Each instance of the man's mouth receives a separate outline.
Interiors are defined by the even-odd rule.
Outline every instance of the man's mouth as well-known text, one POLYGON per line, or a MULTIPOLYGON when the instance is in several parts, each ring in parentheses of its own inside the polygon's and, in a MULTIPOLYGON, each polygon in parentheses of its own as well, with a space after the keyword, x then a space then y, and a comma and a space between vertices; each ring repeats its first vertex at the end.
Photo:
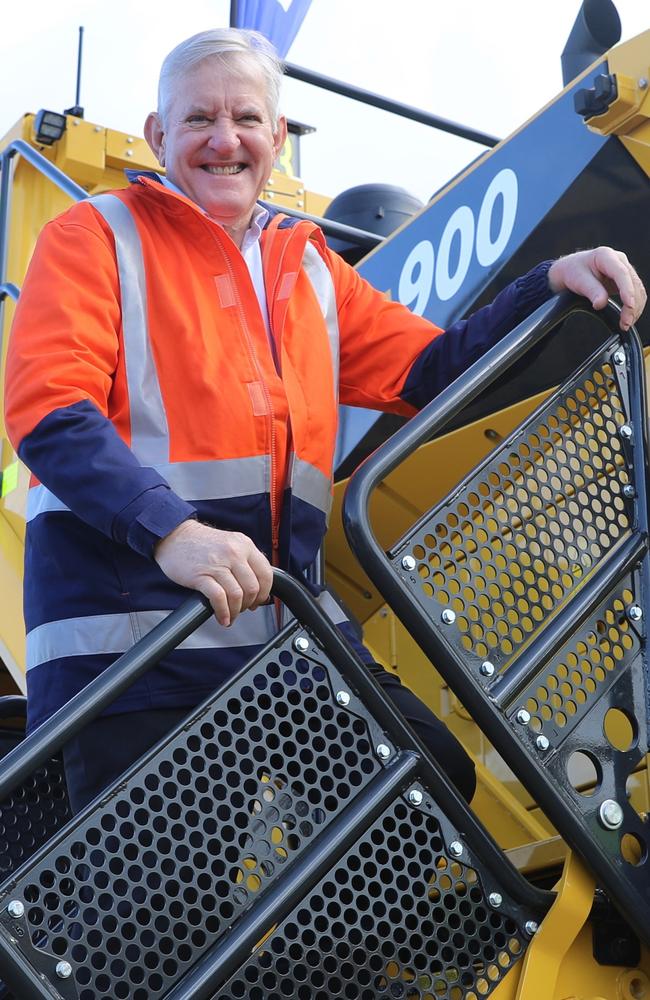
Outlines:
POLYGON ((203 165, 202 169, 208 173, 215 176, 234 175, 239 173, 244 170, 244 164, 239 163, 239 164, 226 165, 222 166, 210 165, 203 165))

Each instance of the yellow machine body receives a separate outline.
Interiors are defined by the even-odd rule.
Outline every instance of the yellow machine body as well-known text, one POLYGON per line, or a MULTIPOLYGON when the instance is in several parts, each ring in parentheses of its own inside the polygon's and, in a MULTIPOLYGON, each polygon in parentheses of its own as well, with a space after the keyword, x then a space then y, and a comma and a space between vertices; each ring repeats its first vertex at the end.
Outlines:
MULTIPOLYGON (((491 995, 498 1000, 650 1000, 650 955, 643 949, 638 967, 602 966, 593 957, 591 932, 587 922, 594 894, 594 882, 435 670, 353 559, 341 527, 341 504, 346 482, 337 483, 326 553, 326 579, 362 624, 365 640, 375 657, 411 687, 458 736, 476 760, 479 782, 473 808, 494 838, 523 872, 557 883, 558 898, 524 957, 491 995)), ((537 395, 467 424, 427 444, 380 486, 370 516, 380 541, 387 546, 442 497, 543 399, 537 395), (430 469, 436 469, 435 485, 431 481, 430 469)), ((25 642, 21 606, 25 506, 29 475, 10 447, 0 415, 1 464, 0 535, 0 695, 25 691, 25 642)), ((0 143, 0 150, 16 139, 25 140, 91 194, 125 186, 124 168, 159 169, 143 139, 69 116, 63 137, 51 147, 39 146, 34 136, 34 116, 28 113, 0 143)), ((591 120, 588 127, 617 136, 646 176, 650 177, 650 89, 640 81, 650 78, 650 31, 608 53, 609 68, 619 81, 618 97, 605 114, 591 120)), ((21 286, 37 236, 45 223, 69 206, 70 199, 20 155, 13 162, 6 281, 21 286)), ((301 179, 292 175, 290 150, 285 153, 261 197, 317 216, 323 213, 328 199, 306 190, 301 179)), ((645 761, 634 774, 629 793, 638 812, 650 812, 650 791, 645 761)), ((5 298, 2 327, 2 369, 14 308, 12 298, 5 298)), ((489 967, 474 1000, 491 989, 489 967)), ((430 998, 438 996, 432 982, 430 998)))

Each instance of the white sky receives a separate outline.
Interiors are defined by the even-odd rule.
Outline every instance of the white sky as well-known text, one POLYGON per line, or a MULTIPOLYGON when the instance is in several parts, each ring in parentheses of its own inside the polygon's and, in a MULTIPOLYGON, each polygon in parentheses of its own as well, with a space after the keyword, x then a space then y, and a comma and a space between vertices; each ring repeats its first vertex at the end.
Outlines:
MULTIPOLYGON (((507 135, 537 111, 562 88, 560 56, 580 6, 580 0, 490 0, 315 0, 289 53, 290 61, 501 137, 507 135)), ((154 107, 158 70, 162 59, 177 42, 200 30, 228 23, 230 0, 185 0, 181 3, 140 3, 129 0, 9 0, 2 12, 3 29, 0 36, 0 137, 23 113, 40 109, 62 110, 74 103, 79 24, 85 27, 81 101, 91 122, 140 135, 146 113, 154 107)), ((302 140, 302 178, 308 188, 332 196, 360 182, 400 184, 423 201, 483 150, 478 146, 292 80, 285 81, 284 110, 290 118, 316 126, 318 131, 302 140)), ((646 0, 615 0, 622 24, 623 41, 650 27, 650 13, 646 0)))

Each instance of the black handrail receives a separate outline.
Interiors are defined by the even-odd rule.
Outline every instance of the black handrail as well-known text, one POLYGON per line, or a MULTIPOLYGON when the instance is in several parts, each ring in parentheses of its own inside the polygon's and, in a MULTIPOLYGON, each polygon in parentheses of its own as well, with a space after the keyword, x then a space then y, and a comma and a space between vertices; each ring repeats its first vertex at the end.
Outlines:
MULTIPOLYGON (((511 332, 374 453, 352 477, 345 495, 343 518, 348 541, 365 572, 463 704, 569 844, 577 848, 613 900, 645 941, 649 928, 637 919, 635 907, 627 896, 631 884, 627 882, 622 890, 619 873, 601 841, 587 828, 581 813, 568 807, 558 794, 556 779, 526 747, 499 704, 521 688, 522 677, 513 674, 513 689, 493 698, 500 684, 508 686, 508 673, 494 678, 487 691, 477 673, 461 667, 458 651, 421 608, 394 565, 407 539, 396 542, 386 554, 373 533, 368 512, 373 490, 417 448, 438 433, 480 393, 573 312, 582 311, 599 317, 624 346, 627 363, 619 375, 629 400, 629 420, 633 437, 638 437, 640 446, 631 449, 632 475, 636 497, 632 539, 615 554, 608 565, 595 572, 570 603, 581 620, 609 581, 615 581, 633 566, 640 578, 640 594, 650 595, 650 560, 648 556, 648 481, 643 350, 634 326, 622 333, 619 328, 620 308, 612 301, 597 315, 586 301, 566 293, 549 301, 511 332)), ((522 654, 532 670, 557 647, 567 616, 562 608, 547 625, 547 633, 522 654)), ((409 533, 408 538, 432 516, 430 511, 409 533)), ((602 345, 593 358, 603 355, 602 345)), ((587 360, 583 371, 593 362, 587 360)))
MULTIPOLYGON (((296 218, 314 222, 327 235, 337 237, 358 246, 362 249, 369 250, 373 249, 385 240, 384 236, 321 217, 312 215, 287 206, 280 206, 280 212, 296 218)), ((261 204, 268 209, 277 211, 278 207, 262 200, 261 204)))
POLYGON ((285 75, 298 80, 321 88, 418 122, 459 137, 493 148, 501 141, 499 138, 450 120, 435 115, 431 113, 377 94, 372 92, 290 63, 285 63, 285 75))
MULTIPOLYGON (((541 916, 548 910, 555 895, 531 886, 506 860, 502 852, 473 815, 456 789, 451 786, 427 751, 334 625, 321 609, 304 585, 283 571, 275 568, 271 594, 284 602, 293 616, 314 635, 330 659, 357 691, 361 699, 370 702, 375 719, 397 746, 416 748, 420 757, 419 768, 432 787, 435 798, 457 829, 462 830, 469 844, 479 844, 482 858, 509 895, 541 916)), ((195 594, 187 600, 32 733, 0 762, 0 802, 4 799, 39 766, 60 750, 62 746, 158 661, 164 655, 211 617, 212 609, 203 595, 195 594)))

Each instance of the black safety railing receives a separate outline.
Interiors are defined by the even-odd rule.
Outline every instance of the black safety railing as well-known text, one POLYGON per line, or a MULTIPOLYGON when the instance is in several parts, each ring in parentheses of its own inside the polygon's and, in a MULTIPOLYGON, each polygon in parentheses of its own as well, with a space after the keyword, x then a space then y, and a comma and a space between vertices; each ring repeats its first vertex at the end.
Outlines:
POLYGON ((375 93, 290 63, 285 63, 285 73, 288 77, 314 85, 320 88, 417 122, 447 133, 493 148, 502 140, 494 136, 433 114, 424 110, 405 104, 375 93))
MULTIPOLYGON (((44 845, 0 887, 0 975, 22 999, 81 995, 88 1000, 108 995, 137 1000, 161 991, 177 1000, 252 995, 279 1000, 292 976, 305 997, 334 982, 342 966, 358 994, 378 996, 412 983, 413 969, 422 981, 469 996, 476 987, 486 996, 523 952, 532 930, 554 897, 532 886, 512 867, 304 586, 277 569, 272 590, 296 618, 255 658, 171 734, 44 845), (289 948, 293 958, 289 967, 283 956, 289 948)), ((199 595, 181 606, 0 763, 0 801, 158 660, 211 616, 211 609, 199 595)))
POLYGON ((375 488, 418 447, 437 435, 480 393, 576 310, 591 311, 587 303, 567 295, 549 301, 508 335, 371 456, 351 479, 345 498, 344 519, 349 542, 371 580, 566 841, 579 852, 615 904, 643 940, 650 939, 650 843, 644 818, 629 803, 625 784, 648 750, 646 618, 650 614, 649 587, 646 418, 643 353, 636 331, 618 331, 620 311, 612 302, 597 316, 611 334, 604 345, 444 499, 429 511, 387 552, 380 546, 369 521, 369 504, 375 488))

